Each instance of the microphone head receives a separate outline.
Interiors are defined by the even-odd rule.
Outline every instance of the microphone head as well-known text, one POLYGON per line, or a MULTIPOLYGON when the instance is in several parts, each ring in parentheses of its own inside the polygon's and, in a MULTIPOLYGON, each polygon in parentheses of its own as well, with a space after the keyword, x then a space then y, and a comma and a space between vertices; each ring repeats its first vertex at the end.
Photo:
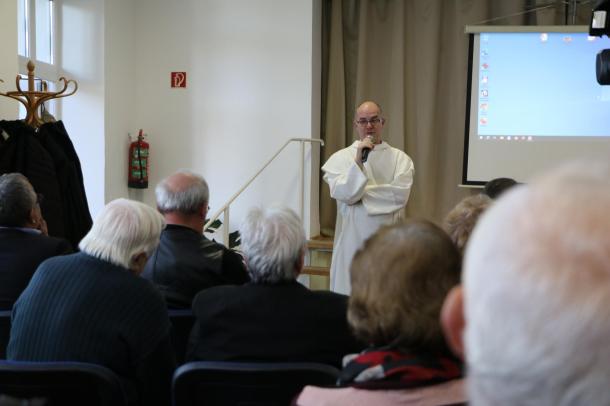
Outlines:
POLYGON ((363 148, 362 152, 362 156, 361 159, 362 163, 365 163, 367 161, 369 153, 372 150, 369 148, 363 148))

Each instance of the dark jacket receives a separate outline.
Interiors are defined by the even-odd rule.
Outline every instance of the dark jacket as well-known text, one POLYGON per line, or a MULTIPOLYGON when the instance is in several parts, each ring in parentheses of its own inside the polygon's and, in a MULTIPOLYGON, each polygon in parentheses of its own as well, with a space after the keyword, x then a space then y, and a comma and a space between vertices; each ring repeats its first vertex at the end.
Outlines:
POLYGON ((165 299, 169 308, 190 308, 193 297, 201 290, 214 286, 230 284, 242 284, 250 280, 240 255, 222 245, 208 239, 203 235, 188 227, 169 224, 162 233, 160 244, 148 261, 142 276, 151 281, 158 287, 165 299))
POLYGON ((122 378, 129 398, 144 406, 170 404, 170 386, 175 360, 169 337, 170 331, 170 322, 165 304, 157 290, 146 281, 124 268, 82 253, 50 258, 40 266, 27 287, 14 305, 9 345, 7 349, 7 359, 27 361, 77 361, 99 364, 110 368, 122 378))
POLYGON ((200 292, 193 301, 193 310, 196 320, 187 357, 191 360, 247 361, 292 362, 316 362, 329 364, 340 367, 342 358, 345 354, 357 352, 365 347, 354 339, 349 329, 346 317, 348 296, 326 291, 313 291, 294 281, 286 283, 270 285, 252 284, 216 287, 200 292))
POLYGON ((92 224, 83 182, 83 177, 79 159, 62 122, 48 123, 41 126, 38 132, 21 121, 0 121, 0 137, 0 173, 19 172, 28 178, 36 192, 43 194, 45 198, 41 206, 42 214, 46 221, 50 235, 67 239, 75 250, 79 242, 89 230, 92 224))
POLYGON ((10 310, 19 296, 26 287, 35 271, 42 262, 48 258, 72 252, 69 242, 65 240, 22 230, 17 228, 0 228, 0 310, 10 310))

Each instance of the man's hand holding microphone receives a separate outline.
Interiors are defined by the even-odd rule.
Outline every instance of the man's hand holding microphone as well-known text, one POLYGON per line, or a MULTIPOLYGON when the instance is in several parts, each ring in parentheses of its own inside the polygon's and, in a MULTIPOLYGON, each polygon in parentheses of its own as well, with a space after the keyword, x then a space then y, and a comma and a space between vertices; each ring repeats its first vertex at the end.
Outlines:
POLYGON ((363 168, 363 164, 367 161, 369 152, 375 147, 374 140, 374 136, 369 134, 364 138, 360 142, 357 148, 356 163, 360 166, 361 170, 363 168))

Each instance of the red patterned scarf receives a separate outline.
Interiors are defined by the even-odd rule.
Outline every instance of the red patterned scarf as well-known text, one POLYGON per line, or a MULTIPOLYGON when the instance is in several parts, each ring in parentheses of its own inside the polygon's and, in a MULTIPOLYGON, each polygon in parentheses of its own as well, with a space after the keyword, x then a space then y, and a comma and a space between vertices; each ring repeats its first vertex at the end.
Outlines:
POLYGON ((353 386, 366 389, 385 389, 412 388, 436 384, 463 377, 462 363, 457 359, 448 353, 430 354, 409 354, 387 347, 367 350, 359 354, 355 354, 345 364, 338 381, 339 386, 353 386))

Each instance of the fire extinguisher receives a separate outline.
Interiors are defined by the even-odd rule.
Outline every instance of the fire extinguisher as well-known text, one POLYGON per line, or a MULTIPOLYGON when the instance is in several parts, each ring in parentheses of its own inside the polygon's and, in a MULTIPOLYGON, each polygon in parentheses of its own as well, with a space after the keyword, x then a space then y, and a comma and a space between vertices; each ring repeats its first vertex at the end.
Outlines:
POLYGON ((143 141, 145 136, 140 128, 137 141, 131 143, 129 148, 128 181, 128 187, 141 189, 148 188, 148 170, 149 148, 149 144, 143 141))

